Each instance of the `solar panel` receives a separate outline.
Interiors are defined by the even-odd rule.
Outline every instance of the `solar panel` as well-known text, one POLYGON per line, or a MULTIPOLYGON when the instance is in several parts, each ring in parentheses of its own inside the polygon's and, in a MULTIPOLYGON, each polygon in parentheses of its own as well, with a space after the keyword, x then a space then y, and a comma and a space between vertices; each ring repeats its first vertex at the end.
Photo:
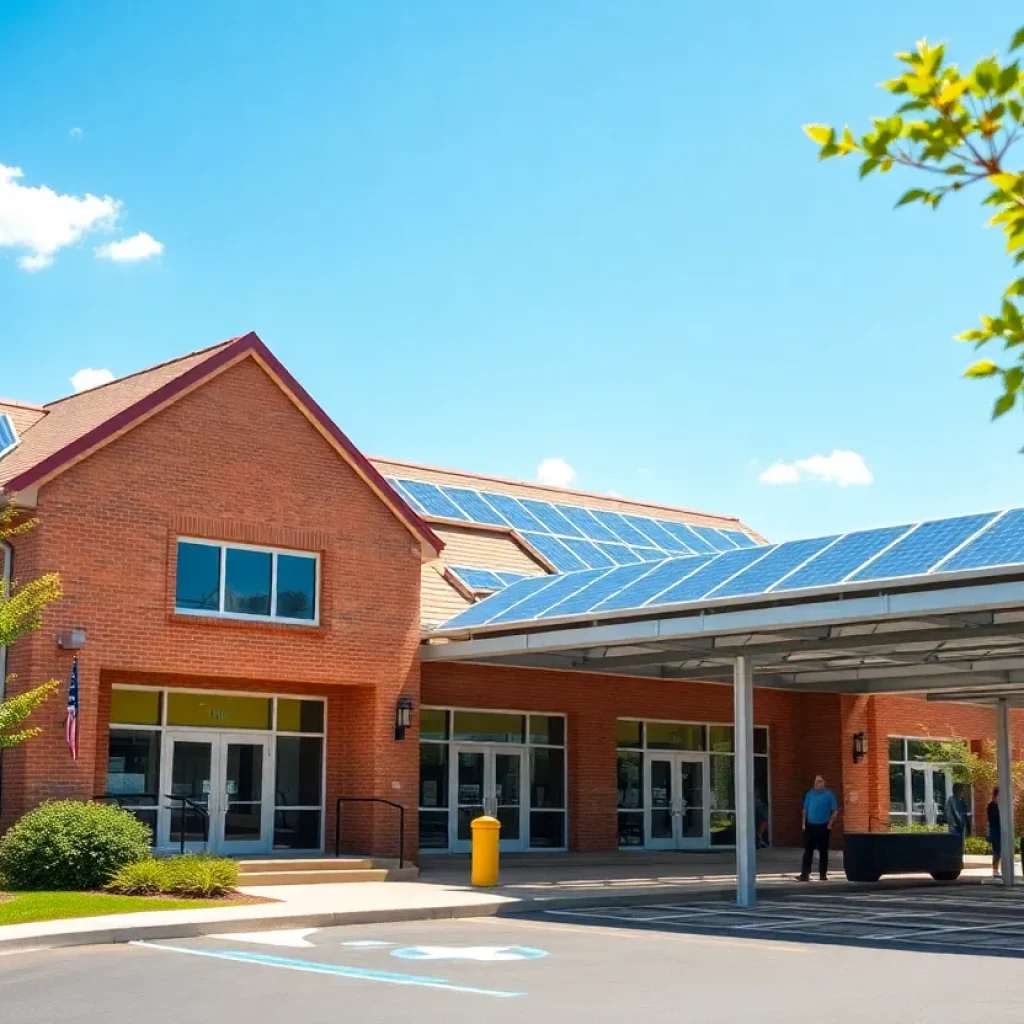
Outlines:
POLYGON ((642 520, 638 526, 660 547, 667 551, 684 554, 693 554, 693 549, 667 530, 662 522, 651 519, 642 520))
POLYGON ((441 491, 459 506, 466 514, 472 522, 508 527, 508 523, 478 492, 469 489, 449 486, 442 486, 441 491))
POLYGON ((994 522, 968 544, 941 564, 938 571, 942 572, 984 568, 1024 562, 1024 509, 1017 509, 1008 512, 994 522))
POLYGON ((654 566, 649 572, 603 602, 595 610, 605 611, 640 607, 646 602, 678 582, 687 575, 695 572, 710 561, 715 555, 706 554, 666 561, 654 566))
POLYGON ((546 575, 524 579, 489 597, 465 610, 448 622, 444 627, 467 627, 481 625, 529 595, 565 577, 554 575, 546 575))
POLYGON ((507 587, 529 577, 525 574, 512 572, 506 572, 503 571, 495 573, 507 587))
POLYGON ((680 581, 646 603, 645 607, 696 600, 722 584, 772 549, 762 548, 734 549, 713 558, 695 573, 691 573, 687 559, 674 560, 680 581))
POLYGON ((698 535, 688 524, 666 521, 661 521, 661 525, 669 532, 676 536, 692 550, 697 554, 717 552, 717 548, 712 546, 709 542, 698 535))
POLYGON ((628 546, 620 543, 598 543, 597 545, 600 549, 617 563, 621 565, 631 564, 643 561, 638 555, 634 554, 628 546))
POLYGON ((658 564, 646 563, 635 563, 631 565, 619 566, 596 579, 585 583, 571 595, 564 597, 556 604, 551 605, 543 612, 541 617, 550 617, 574 614, 587 611, 598 606, 603 607, 601 602, 630 584, 658 568, 658 564))
POLYGON ((593 516, 589 510, 583 507, 560 504, 555 506, 561 514, 579 528, 586 537, 598 541, 616 542, 620 539, 593 516))
POLYGON ((18 436, 11 419, 7 414, 0 414, 0 455, 15 446, 18 442, 18 436))
POLYGON ((467 567, 457 567, 453 566, 449 568, 471 589, 479 591, 483 590, 498 591, 504 589, 505 585, 496 573, 489 570, 467 567))
POLYGON ((910 529, 909 525, 853 532, 842 537, 826 551, 822 552, 806 565, 796 570, 771 588, 772 592, 780 592, 809 587, 825 586, 838 584, 857 568, 892 544, 910 529))
POLYGON ((585 562, 567 548, 561 540, 549 534, 524 531, 522 535, 525 540, 550 562, 552 566, 560 572, 568 572, 588 568, 585 562))
POLYGON ((619 514, 608 510, 594 508, 593 513, 596 518, 624 542, 630 545, 638 545, 642 547, 651 546, 651 540, 633 527, 619 514))
POLYGON ((518 498, 519 502, 552 533, 559 536, 582 537, 583 533, 551 504, 545 502, 527 498, 518 498))
POLYGON ((743 548, 738 550, 758 553, 763 556, 737 575, 704 596, 712 598, 757 594, 766 591, 774 584, 820 552, 837 539, 838 534, 830 537, 814 538, 790 542, 771 548, 743 548))
MULTIPOLYGON (((758 545, 736 548, 715 555, 685 556, 558 576, 558 589, 540 591, 537 579, 523 579, 452 620, 450 626, 473 625, 500 618, 501 623, 612 612, 741 597, 781 595, 811 587, 925 576, 939 580, 943 574, 1005 566, 1024 566, 1024 507, 997 514, 991 513, 793 541, 778 545, 758 545), (487 618, 465 618, 484 605, 487 618)), ((556 544, 557 538, 540 535, 556 544)))
POLYGON ((689 524, 691 529, 715 551, 724 551, 734 549, 735 544, 718 531, 712 528, 701 526, 694 524, 689 524))
POLYGON ((585 572, 566 574, 555 577, 555 582, 550 586, 526 596, 521 602, 508 608, 488 621, 495 623, 506 621, 517 621, 522 618, 532 618, 540 614, 562 597, 569 596, 585 584, 615 570, 605 569, 592 569, 585 572))
POLYGON ((851 575, 850 580, 857 581, 898 577, 924 573, 941 560, 952 550, 969 539, 994 518, 994 514, 988 513, 922 523, 907 533, 904 537, 874 560, 851 575))
POLYGON ((617 564, 610 556, 602 552, 596 544, 587 540, 561 536, 560 541, 587 566, 592 568, 609 567, 617 564))
POLYGON ((671 556, 659 548, 643 547, 631 547, 630 550, 639 558, 643 561, 659 561, 671 556))
POLYGON ((486 500, 492 506, 516 529, 521 530, 546 531, 546 526, 533 516, 513 497, 492 492, 483 492, 486 500))
POLYGON ((428 515, 464 521, 468 519, 467 515, 460 510, 451 499, 446 496, 437 485, 416 480, 402 479, 400 482, 403 489, 412 496, 428 515))
POLYGON ((722 529, 717 532, 719 532, 738 547, 747 547, 756 546, 756 542, 747 534, 738 530, 732 530, 722 529))
POLYGON ((386 480, 411 507, 419 514, 427 514, 423 507, 402 485, 401 481, 394 478, 387 477, 386 480))

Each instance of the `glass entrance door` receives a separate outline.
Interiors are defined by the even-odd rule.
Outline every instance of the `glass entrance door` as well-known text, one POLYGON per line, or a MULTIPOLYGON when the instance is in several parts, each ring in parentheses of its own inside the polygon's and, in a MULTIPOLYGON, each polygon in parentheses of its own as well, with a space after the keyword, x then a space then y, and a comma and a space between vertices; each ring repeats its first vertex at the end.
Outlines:
POLYGON ((271 839, 272 803, 268 796, 270 746, 268 737, 192 731, 167 731, 158 830, 158 847, 180 850, 183 829, 186 849, 195 851, 204 849, 227 855, 269 852, 271 839))
POLYGON ((525 822, 524 751, 517 747, 480 745, 453 745, 451 764, 451 791, 454 795, 449 846, 452 852, 470 852, 472 835, 471 820, 486 814, 497 818, 501 824, 500 850, 510 852, 525 849, 527 830, 525 822))
POLYGON ((645 846, 650 849, 705 849, 708 845, 708 778, 704 755, 697 753, 648 753, 645 846))
POLYGON ((934 826, 947 824, 946 811, 946 803, 952 791, 952 774, 947 765, 937 765, 924 762, 908 763, 910 800, 910 821, 915 824, 934 826))

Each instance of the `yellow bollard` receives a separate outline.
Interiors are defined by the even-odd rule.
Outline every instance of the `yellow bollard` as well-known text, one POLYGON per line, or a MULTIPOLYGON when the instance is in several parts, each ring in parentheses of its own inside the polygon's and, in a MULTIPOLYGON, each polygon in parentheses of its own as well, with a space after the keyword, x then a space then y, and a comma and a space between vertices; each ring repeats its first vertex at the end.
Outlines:
POLYGON ((499 851, 500 823, 495 817, 481 816, 471 821, 472 843, 471 866, 471 885, 477 887, 491 887, 498 885, 499 873, 499 851))

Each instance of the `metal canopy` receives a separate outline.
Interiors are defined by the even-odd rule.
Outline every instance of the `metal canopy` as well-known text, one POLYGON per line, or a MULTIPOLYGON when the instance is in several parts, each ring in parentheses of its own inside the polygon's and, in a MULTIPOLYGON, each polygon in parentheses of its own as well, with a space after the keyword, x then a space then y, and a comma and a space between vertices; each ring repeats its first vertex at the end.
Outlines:
POLYGON ((735 658, 749 658, 754 667, 754 685, 803 692, 874 693, 959 691, 960 700, 991 699, 1024 690, 1024 578, 993 574, 987 578, 901 585, 897 582, 868 594, 861 587, 835 591, 810 599, 800 596, 747 606, 737 602, 674 614, 653 607, 642 619, 633 612, 575 624, 519 623, 497 632, 492 626, 482 636, 452 631, 425 633, 422 661, 486 663, 662 679, 732 683, 735 658))

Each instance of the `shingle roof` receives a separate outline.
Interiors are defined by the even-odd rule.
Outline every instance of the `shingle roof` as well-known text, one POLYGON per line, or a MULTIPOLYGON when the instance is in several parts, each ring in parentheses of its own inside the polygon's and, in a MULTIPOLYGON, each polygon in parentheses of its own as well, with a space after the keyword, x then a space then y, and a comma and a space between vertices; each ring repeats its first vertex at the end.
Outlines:
POLYGON ((153 413, 239 359, 253 356, 302 409, 363 479, 428 550, 439 554, 444 544, 436 534, 380 474, 264 344, 254 332, 249 333, 40 407, 44 413, 20 433, 20 443, 0 459, 0 486, 13 493, 35 486, 153 413))

